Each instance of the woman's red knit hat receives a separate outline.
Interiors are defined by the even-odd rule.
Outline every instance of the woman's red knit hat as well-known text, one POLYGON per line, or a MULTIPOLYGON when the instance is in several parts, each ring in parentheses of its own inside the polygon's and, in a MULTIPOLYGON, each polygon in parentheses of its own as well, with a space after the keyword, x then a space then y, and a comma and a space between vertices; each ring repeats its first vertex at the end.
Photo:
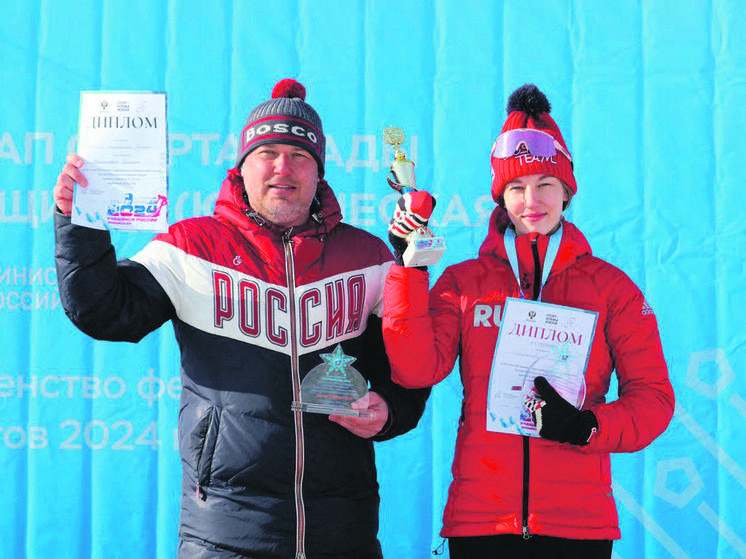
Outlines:
MULTIPOLYGON (((574 196, 577 190, 571 159, 558 149, 555 156, 538 156, 522 151, 505 158, 497 157, 495 153, 496 141, 491 154, 492 179, 492 196, 497 202, 506 184, 517 177, 535 174, 551 175, 558 178, 565 183, 574 196)), ((526 84, 517 89, 510 95, 507 106, 508 115, 500 134, 517 129, 536 129, 550 134, 562 147, 569 156, 569 151, 557 125, 550 115, 551 107, 545 95, 534 84, 526 84)))

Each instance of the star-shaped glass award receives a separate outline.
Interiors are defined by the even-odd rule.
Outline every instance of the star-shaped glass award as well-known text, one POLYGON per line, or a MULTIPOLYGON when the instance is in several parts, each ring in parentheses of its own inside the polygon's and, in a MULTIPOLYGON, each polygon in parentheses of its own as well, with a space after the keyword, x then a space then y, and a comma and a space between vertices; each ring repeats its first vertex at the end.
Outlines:
POLYGON ((324 354, 320 354, 320 356, 325 362, 328 368, 328 374, 331 375, 337 374, 338 376, 343 377, 345 373, 345 369, 356 360, 356 358, 345 355, 341 348, 341 345, 337 345, 333 353, 324 354))
POLYGON ((295 402, 293 408, 306 412, 313 413, 361 417, 367 415, 367 407, 362 409, 355 409, 351 407, 352 402, 360 400, 367 404, 368 393, 367 382, 360 372, 350 365, 357 359, 344 354, 341 345, 337 345, 332 353, 320 354, 324 362, 313 368, 305 377, 301 385, 301 395, 300 402, 295 402))

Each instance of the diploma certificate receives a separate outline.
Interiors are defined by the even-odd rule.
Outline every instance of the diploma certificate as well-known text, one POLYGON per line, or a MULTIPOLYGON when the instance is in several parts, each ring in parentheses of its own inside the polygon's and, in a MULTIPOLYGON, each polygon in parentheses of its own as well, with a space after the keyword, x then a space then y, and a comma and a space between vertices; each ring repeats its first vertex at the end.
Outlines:
POLYGON ((72 223, 98 229, 146 230, 163 231, 167 230, 167 145, 166 94, 149 92, 103 92, 81 91, 78 153, 86 163, 82 170, 88 181, 88 187, 75 187, 72 214, 72 223))
POLYGON ((533 394, 534 379, 538 376, 544 376, 561 396, 577 407, 581 407, 585 397, 585 374, 598 316, 596 312, 527 300, 507 298, 490 375, 487 409, 487 431, 534 436, 539 436, 530 414, 524 407, 525 397, 533 394))

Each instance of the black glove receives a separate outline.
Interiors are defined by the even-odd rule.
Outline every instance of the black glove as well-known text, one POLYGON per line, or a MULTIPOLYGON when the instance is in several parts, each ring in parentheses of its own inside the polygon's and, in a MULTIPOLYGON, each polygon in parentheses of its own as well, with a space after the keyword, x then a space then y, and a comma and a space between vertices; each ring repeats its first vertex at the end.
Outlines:
POLYGON ((580 411, 563 398, 559 394, 543 376, 535 377, 534 384, 537 394, 542 398, 543 404, 535 405, 531 411, 540 436, 548 440, 582 446, 587 445, 591 437, 598 430, 598 422, 594 413, 590 410, 580 411))
POLYGON ((426 191, 412 191, 406 193, 399 198, 392 218, 388 228, 388 237, 394 251, 395 263, 403 266, 402 256, 408 246, 408 237, 413 231, 422 227, 426 227, 436 203, 435 199, 426 191))

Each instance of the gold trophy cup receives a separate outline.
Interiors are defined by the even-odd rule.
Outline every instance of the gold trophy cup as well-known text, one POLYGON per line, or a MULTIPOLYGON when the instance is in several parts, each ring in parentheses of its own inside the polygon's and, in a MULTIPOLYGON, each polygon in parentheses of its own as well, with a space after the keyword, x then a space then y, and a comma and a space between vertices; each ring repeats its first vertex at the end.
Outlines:
MULTIPOLYGON (((390 186, 402 195, 417 190, 415 181, 414 162, 408 159, 405 153, 401 148, 401 144, 405 142, 405 136, 402 130, 396 127, 388 127, 383 132, 384 141, 394 148, 394 160, 391 165, 387 180, 390 186)), ((402 256, 404 266, 411 267, 435 265, 440 259, 446 248, 444 237, 435 237, 429 227, 420 227, 409 234, 407 238, 408 246, 402 256)))

